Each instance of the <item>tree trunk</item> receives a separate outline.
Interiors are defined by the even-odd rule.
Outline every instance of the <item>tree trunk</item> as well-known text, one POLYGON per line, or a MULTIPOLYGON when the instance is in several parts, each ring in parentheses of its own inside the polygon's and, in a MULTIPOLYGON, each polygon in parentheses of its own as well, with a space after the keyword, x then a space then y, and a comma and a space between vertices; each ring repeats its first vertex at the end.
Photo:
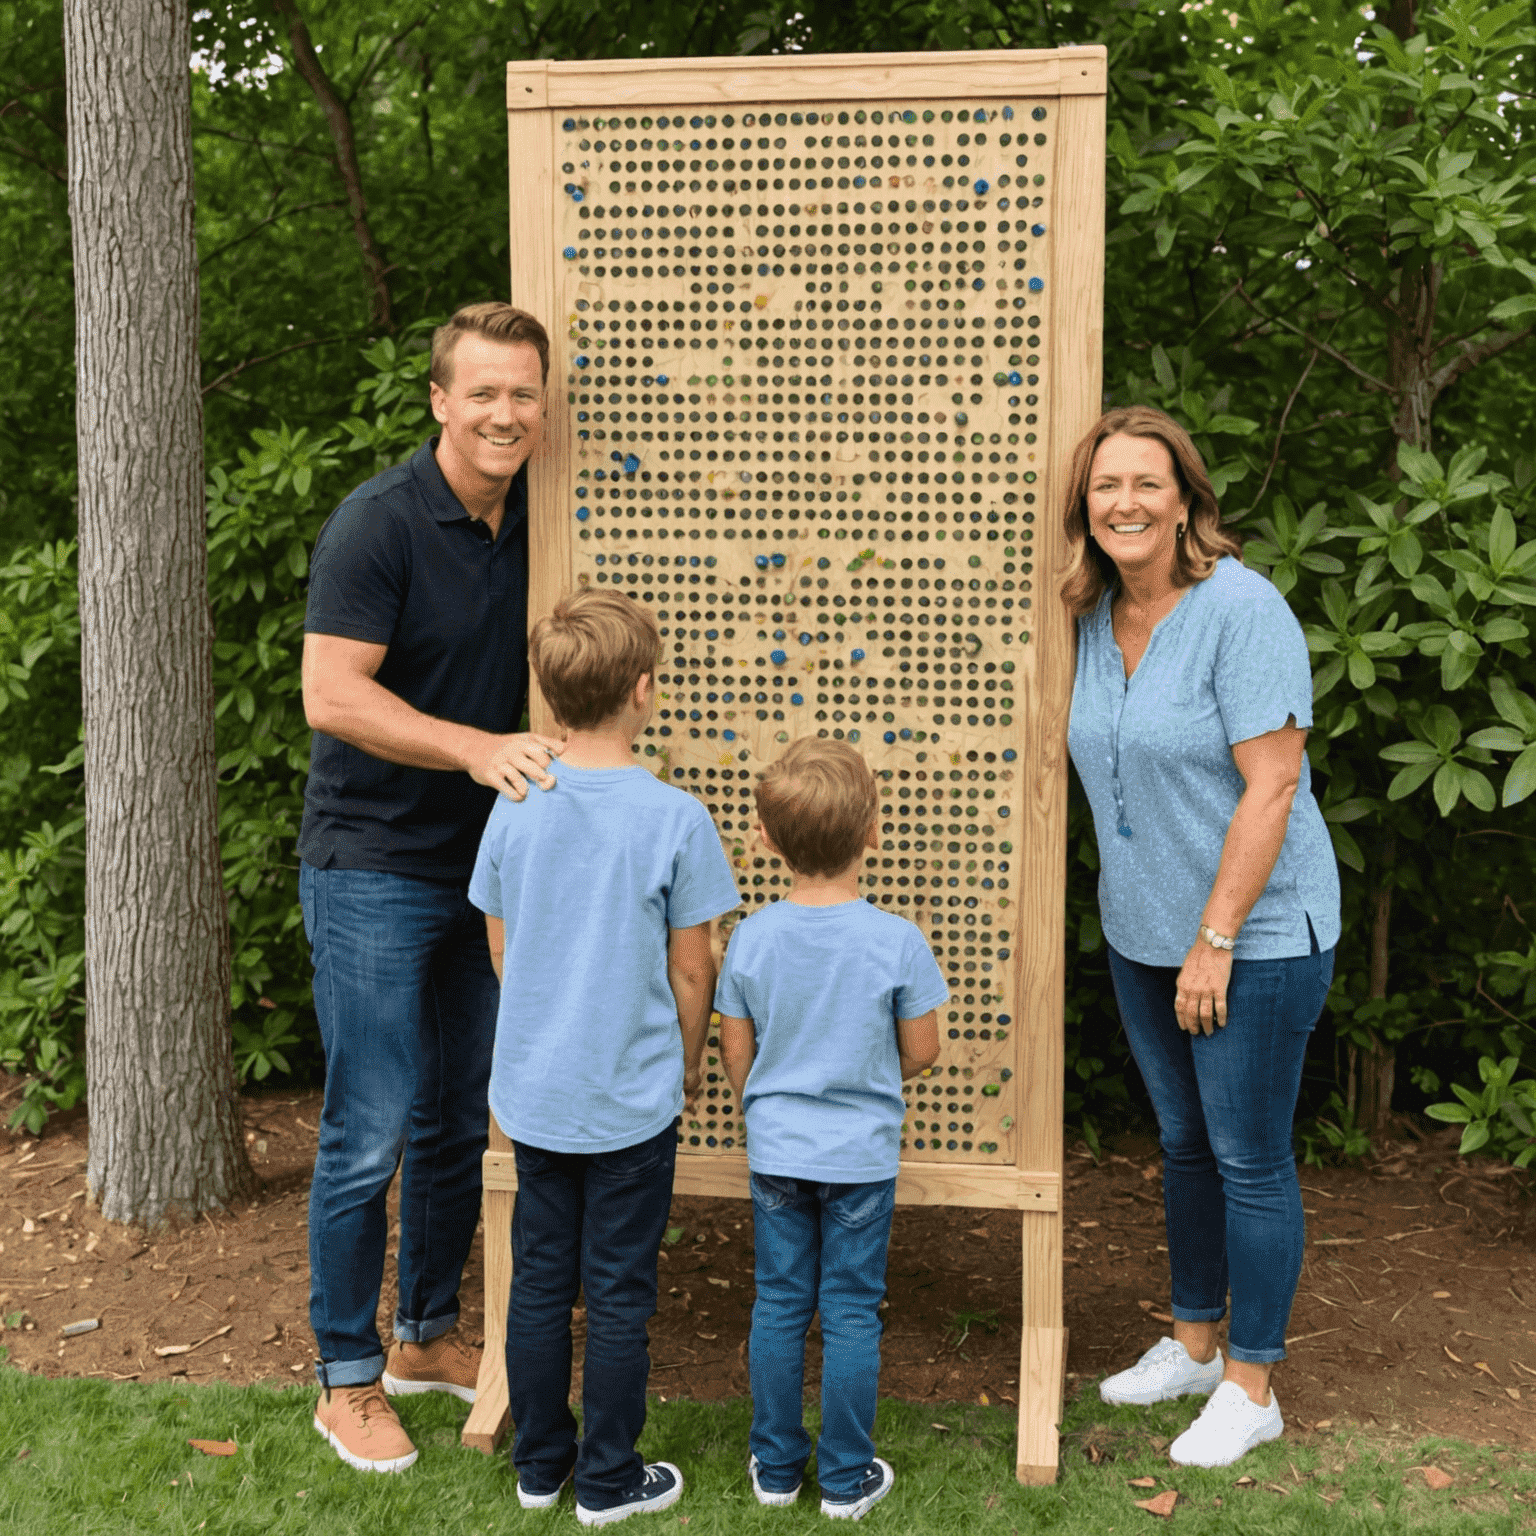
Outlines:
POLYGON ((229 932, 218 839, 211 612, 208 603, 190 121, 189 0, 64 0, 64 29, 77 334, 80 604, 85 738, 87 1076, 90 1119, 88 1187, 110 1219, 150 1224, 224 1204, 250 1187, 231 1053, 229 932))

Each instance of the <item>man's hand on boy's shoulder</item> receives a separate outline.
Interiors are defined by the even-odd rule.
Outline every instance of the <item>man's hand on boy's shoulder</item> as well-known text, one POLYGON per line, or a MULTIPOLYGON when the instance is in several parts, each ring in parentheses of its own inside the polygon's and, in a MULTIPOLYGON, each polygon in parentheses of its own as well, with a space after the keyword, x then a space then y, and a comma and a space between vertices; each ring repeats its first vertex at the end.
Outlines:
POLYGON ((564 740, 528 732, 486 737, 490 747, 483 757, 468 764, 469 775, 478 783, 491 787, 514 801, 524 800, 530 779, 544 790, 553 789, 557 780, 547 771, 551 761, 564 748, 564 740))

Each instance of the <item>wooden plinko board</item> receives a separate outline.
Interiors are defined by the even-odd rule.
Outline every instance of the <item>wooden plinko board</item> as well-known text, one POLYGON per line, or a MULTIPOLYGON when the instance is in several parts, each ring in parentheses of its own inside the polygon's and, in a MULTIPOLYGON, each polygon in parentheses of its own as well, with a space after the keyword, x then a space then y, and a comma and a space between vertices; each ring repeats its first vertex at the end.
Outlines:
MULTIPOLYGON (((666 639, 656 717, 640 744, 642 762, 707 805, 736 871, 746 915, 784 894, 790 874, 753 842, 752 780, 797 735, 831 735, 859 746, 880 782, 881 848, 867 863, 867 897, 921 927, 951 984, 940 1063, 908 1088, 900 1198, 1024 1210, 1025 1283, 1019 1476, 1053 1478, 1062 1357, 1060 1210, 1066 753, 1071 634, 1054 592, 1062 554, 1055 500, 1072 445, 1097 415, 1100 400, 1105 52, 1091 48, 1028 52, 510 65, 508 80, 514 302, 542 316, 552 332, 550 449, 530 468, 530 618, 574 586, 626 591, 656 609, 666 639)), ((703 1111, 681 1127, 679 1189, 744 1194, 744 1132, 730 1087, 712 1053, 703 1111)), ((509 1158, 487 1155, 487 1197, 510 1198, 509 1158)))

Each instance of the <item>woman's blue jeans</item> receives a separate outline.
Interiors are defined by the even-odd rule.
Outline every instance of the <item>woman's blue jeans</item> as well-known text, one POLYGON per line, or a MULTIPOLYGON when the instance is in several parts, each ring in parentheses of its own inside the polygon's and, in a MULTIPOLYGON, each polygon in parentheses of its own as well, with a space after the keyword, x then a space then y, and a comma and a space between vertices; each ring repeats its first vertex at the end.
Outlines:
POLYGON ((375 1322, 386 1256, 388 1188, 402 1165, 395 1338, 420 1344, 448 1331, 458 1319, 458 1287, 480 1214, 482 1160, 488 1132, 487 1091, 499 998, 482 915, 468 902, 466 886, 372 871, 316 868, 302 863, 299 893, 315 971, 314 998, 326 1059, 325 1096, 309 1206, 310 1316, 318 1347, 317 1373, 323 1385, 342 1387, 377 1380, 386 1361, 375 1322))
POLYGON ((1292 1139, 1293 1121, 1306 1049, 1332 980, 1333 950, 1280 960, 1234 961, 1227 999, 1228 1023, 1207 1037, 1180 1030, 1174 1010, 1177 967, 1153 967, 1130 960, 1110 948, 1111 973, 1126 1034, 1157 1114, 1164 1159, 1164 1199, 1172 1285, 1172 1315, 1183 1322, 1216 1322, 1225 1316, 1229 1284, 1233 1303, 1227 1354, 1235 1360, 1266 1364, 1285 1359, 1284 1339, 1303 1259, 1304 1221, 1292 1139))
POLYGON ((874 1459, 873 1439, 883 1326, 878 1309, 885 1295, 886 1261, 895 1199, 895 1180, 853 1184, 828 1184, 752 1173, 750 1181, 753 1201, 756 1293, 750 1336, 750 1371, 754 1410, 749 1449, 758 1461, 763 1488, 783 1492, 798 1486, 811 1449, 802 1416, 805 1339, 813 1314, 820 1312, 823 1347, 821 1433, 817 1443, 818 1481, 825 1495, 844 1499, 857 1496, 874 1459))

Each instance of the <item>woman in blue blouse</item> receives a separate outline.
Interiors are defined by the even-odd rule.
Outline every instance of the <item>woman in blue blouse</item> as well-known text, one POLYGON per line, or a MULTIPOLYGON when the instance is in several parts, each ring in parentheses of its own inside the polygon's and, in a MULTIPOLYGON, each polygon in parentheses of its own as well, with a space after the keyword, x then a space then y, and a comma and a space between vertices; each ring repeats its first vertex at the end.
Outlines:
POLYGON ((1340 926, 1338 877, 1329 835, 1312 792, 1304 746, 1312 715, 1312 683, 1303 631, 1272 583, 1241 565, 1239 543, 1224 530, 1205 466, 1186 432, 1163 413, 1137 406, 1108 412, 1075 450, 1064 518, 1073 562, 1062 593, 1079 626, 1069 749, 1093 809, 1101 860, 1099 899, 1121 1020, 1159 1118, 1174 1332, 1100 1387, 1107 1402, 1147 1404, 1192 1393, 1209 1394, 1204 1411, 1169 1450, 1175 1463, 1224 1466, 1283 1431, 1269 1376, 1280 1359, 1303 1256, 1303 1214, 1292 1146, 1292 1124, 1307 1044, 1328 993, 1340 926), (1232 1309, 1225 1360, 1217 1344, 1230 1287, 1232 1309))

